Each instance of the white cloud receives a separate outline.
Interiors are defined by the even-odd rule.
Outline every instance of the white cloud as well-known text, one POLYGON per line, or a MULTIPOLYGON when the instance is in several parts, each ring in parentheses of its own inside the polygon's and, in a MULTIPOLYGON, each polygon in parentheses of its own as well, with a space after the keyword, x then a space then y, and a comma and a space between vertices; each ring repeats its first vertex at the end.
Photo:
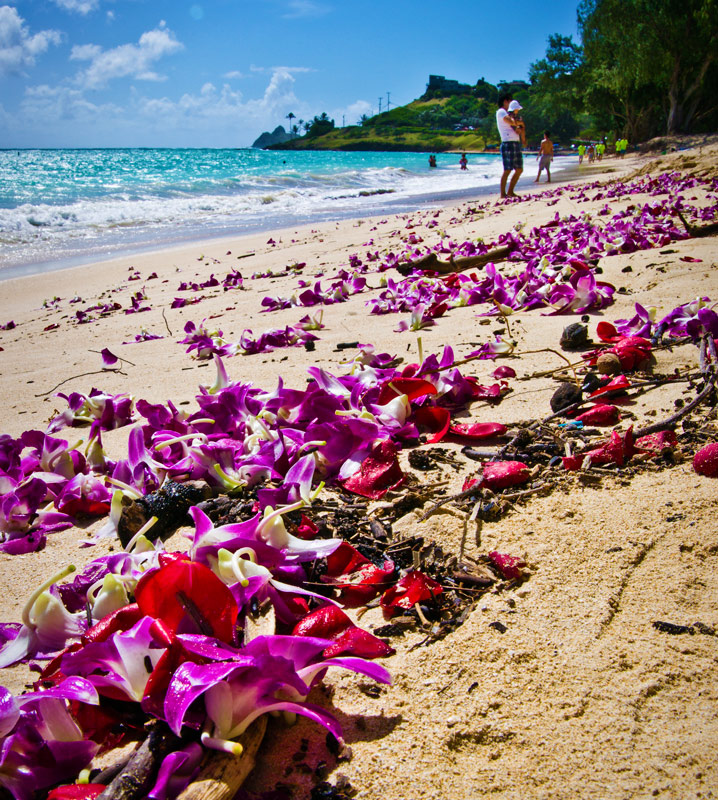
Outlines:
POLYGON ((32 36, 15 8, 8 6, 0 6, 0 76, 21 73, 24 68, 34 65, 36 57, 46 51, 51 44, 59 44, 62 38, 60 32, 53 30, 40 31, 32 36))
POLYGON ((88 101, 80 90, 67 87, 51 87, 47 85, 28 87, 20 108, 20 114, 24 119, 36 121, 41 127, 49 122, 53 124, 64 121, 90 123, 96 120, 113 116, 121 113, 121 109, 113 104, 96 104, 88 101))
POLYGON ((335 112, 333 116, 337 125, 341 124, 342 117, 344 117, 346 125, 356 125, 361 117, 365 114, 371 117, 372 109, 371 104, 363 100, 358 100, 345 108, 335 112))
POLYGON ((331 10, 328 6, 308 0, 290 0, 287 4, 287 12, 283 14, 284 18, 291 18, 316 17, 325 15, 331 10))
POLYGON ((229 71, 222 76, 227 79, 240 79, 245 76, 239 71, 235 70, 233 71, 229 71))
POLYGON ((287 125, 286 115, 290 110, 298 117, 309 119, 316 111, 297 98, 294 91, 295 79, 289 70, 280 67, 272 74, 260 96, 247 98, 228 83, 219 86, 208 81, 195 91, 176 96, 148 97, 136 86, 131 88, 130 98, 126 104, 92 102, 80 86, 35 86, 27 89, 20 106, 13 110, 9 123, 3 126, 0 106, 0 146, 17 146, 16 142, 41 146, 248 146, 264 130, 272 130, 279 124, 287 125))
POLYGON ((59 7, 67 11, 79 13, 85 15, 94 10, 99 6, 99 0, 52 0, 59 7))
POLYGON ((152 69, 153 63, 163 57, 183 49, 183 45, 177 40, 172 32, 162 22, 158 28, 142 34, 137 44, 125 44, 105 51, 98 45, 77 45, 72 48, 71 59, 91 62, 86 70, 81 71, 76 78, 78 84, 85 88, 99 88, 115 78, 129 77, 139 80, 161 81, 165 78, 152 69))

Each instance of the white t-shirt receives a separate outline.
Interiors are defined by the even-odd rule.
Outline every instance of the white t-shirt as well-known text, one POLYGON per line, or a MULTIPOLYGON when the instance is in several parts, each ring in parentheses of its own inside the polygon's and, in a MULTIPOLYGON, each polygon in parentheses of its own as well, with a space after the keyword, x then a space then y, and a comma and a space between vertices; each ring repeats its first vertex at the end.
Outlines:
POLYGON ((506 120, 508 113, 504 108, 499 108, 496 113, 496 119, 498 131, 502 142, 505 141, 520 141, 520 137, 518 133, 506 120))

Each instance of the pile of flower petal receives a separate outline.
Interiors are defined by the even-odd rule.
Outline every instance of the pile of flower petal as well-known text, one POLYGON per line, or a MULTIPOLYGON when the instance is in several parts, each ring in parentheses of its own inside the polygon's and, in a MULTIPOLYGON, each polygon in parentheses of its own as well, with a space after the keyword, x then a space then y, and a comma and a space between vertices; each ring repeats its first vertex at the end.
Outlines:
MULTIPOLYGON (((153 537, 154 516, 134 532, 122 553, 96 558, 70 583, 59 583, 73 568, 50 579, 29 598, 20 622, 0 627, 0 667, 35 658, 51 658, 33 692, 14 698, 4 691, 2 705, 3 759, 0 780, 18 799, 75 776, 122 727, 132 730, 146 714, 193 738, 192 757, 196 763, 204 747, 238 752, 235 740, 259 714, 275 710, 300 713, 323 724, 340 740, 339 724, 325 711, 306 701, 311 688, 332 665, 388 682, 385 669, 366 660, 393 652, 383 641, 351 624, 336 603, 352 606, 380 595, 386 617, 439 597, 443 588, 418 569, 398 571, 392 559, 377 565, 339 539, 317 538, 310 517, 284 524, 288 514, 309 507, 324 481, 365 498, 379 498, 406 479, 396 458, 402 443, 417 440, 420 430, 428 430, 487 391, 455 367, 451 349, 399 371, 393 359, 364 345, 345 376, 337 377, 314 367, 306 390, 285 389, 281 381, 273 392, 229 381, 219 356, 216 384, 201 388, 195 413, 139 400, 134 405, 143 422, 130 430, 127 459, 112 461, 102 450, 102 433, 133 421, 133 399, 99 393, 65 395, 69 408, 51 421, 48 432, 28 431, 18 438, 0 436, 2 550, 12 554, 43 548, 48 533, 70 526, 78 519, 111 513, 98 538, 117 533, 126 507, 173 482, 203 482, 212 492, 251 493, 251 512, 242 522, 216 526, 198 506, 190 509, 195 525, 187 553, 166 552, 160 538, 153 537), (282 634, 243 643, 242 630, 254 607, 272 603, 282 634), (307 565, 326 558, 323 594, 307 584, 307 565), (66 427, 90 426, 87 443, 72 443, 52 435, 66 427)), ((480 432, 447 426, 443 434, 472 439, 504 433, 503 425, 480 432)))
POLYGON ((221 330, 208 330, 204 320, 198 327, 191 321, 187 322, 184 328, 186 335, 179 343, 188 345, 186 353, 194 353, 198 359, 208 359, 214 356, 230 357, 240 354, 248 355, 270 351, 278 348, 300 346, 307 347, 309 343, 316 341, 318 337, 310 331, 322 329, 321 318, 307 315, 301 319, 297 326, 286 326, 282 329, 272 329, 255 338, 251 330, 244 330, 238 342, 232 343, 225 341, 221 330))

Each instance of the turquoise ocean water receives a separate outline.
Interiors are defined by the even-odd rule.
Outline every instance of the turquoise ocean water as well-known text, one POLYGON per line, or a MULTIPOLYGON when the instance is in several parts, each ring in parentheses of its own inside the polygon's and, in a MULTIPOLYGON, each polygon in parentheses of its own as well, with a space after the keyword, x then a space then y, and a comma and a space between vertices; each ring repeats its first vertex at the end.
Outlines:
MULTIPOLYGON (((497 191, 502 164, 498 155, 469 155, 469 170, 460 171, 457 154, 438 154, 438 169, 428 168, 428 153, 273 152, 250 149, 58 149, 54 150, 0 150, 0 279, 111 257, 123 253, 173 245, 184 241, 254 232, 331 219, 352 218, 403 211, 497 191)), ((526 177, 531 170, 532 159, 528 159, 526 177)))

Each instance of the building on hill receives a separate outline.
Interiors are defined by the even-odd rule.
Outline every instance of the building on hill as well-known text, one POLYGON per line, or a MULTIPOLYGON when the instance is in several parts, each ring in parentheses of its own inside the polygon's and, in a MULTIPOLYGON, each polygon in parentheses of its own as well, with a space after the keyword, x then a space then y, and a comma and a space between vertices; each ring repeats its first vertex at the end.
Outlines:
POLYGON ((468 84, 463 84, 455 80, 447 79, 443 76, 435 75, 430 75, 426 90, 425 96, 444 96, 448 95, 470 93, 473 87, 468 84))

